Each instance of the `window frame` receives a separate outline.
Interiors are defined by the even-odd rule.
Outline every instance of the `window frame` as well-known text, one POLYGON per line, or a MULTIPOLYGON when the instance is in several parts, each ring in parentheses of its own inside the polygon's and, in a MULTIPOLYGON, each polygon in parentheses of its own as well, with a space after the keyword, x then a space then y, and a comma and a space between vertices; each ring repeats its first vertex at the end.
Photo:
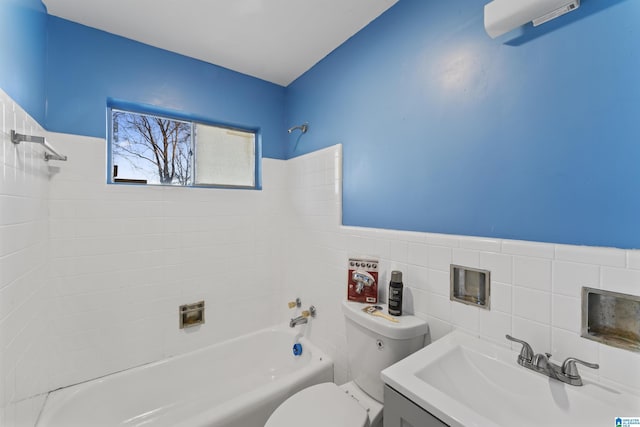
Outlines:
POLYGON ((106 151, 107 159, 106 182, 111 185, 189 188, 237 189, 242 190, 262 190, 262 153, 261 132, 259 127, 253 127, 214 121, 200 117, 145 105, 131 103, 110 101, 107 105, 107 136, 106 151), (113 114, 114 110, 129 113, 151 116, 190 123, 191 127, 191 134, 190 143, 193 154, 190 159, 193 172, 192 182, 187 185, 176 185, 157 183, 125 182, 116 182, 113 176, 113 114), (254 134, 254 186, 238 185, 204 184, 195 184, 197 147, 195 131, 196 124, 215 127, 229 130, 254 134))

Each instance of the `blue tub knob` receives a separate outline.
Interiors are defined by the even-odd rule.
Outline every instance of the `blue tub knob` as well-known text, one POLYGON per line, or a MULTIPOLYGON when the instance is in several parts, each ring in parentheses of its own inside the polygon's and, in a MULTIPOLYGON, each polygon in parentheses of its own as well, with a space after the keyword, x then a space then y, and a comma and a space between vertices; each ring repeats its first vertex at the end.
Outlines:
POLYGON ((293 352, 294 356, 300 356, 302 353, 302 345, 299 343, 295 343, 293 346, 293 352))

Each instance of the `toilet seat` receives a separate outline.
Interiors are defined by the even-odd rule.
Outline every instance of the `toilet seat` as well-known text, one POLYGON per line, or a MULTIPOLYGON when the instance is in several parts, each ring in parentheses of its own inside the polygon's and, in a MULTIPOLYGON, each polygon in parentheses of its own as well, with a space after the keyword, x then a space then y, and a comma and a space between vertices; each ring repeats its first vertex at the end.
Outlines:
POLYGON ((293 395, 277 408, 268 420, 264 427, 325 427, 329 426, 336 427, 367 427, 369 420, 366 410, 361 406, 348 394, 333 383, 322 383, 307 388, 293 395))

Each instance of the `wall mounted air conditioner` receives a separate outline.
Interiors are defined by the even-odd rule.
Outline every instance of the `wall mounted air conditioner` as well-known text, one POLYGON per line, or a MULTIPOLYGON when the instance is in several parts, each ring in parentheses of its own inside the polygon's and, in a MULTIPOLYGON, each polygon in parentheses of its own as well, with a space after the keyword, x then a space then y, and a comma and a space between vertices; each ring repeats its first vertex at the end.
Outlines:
POLYGON ((494 0, 484 6, 484 23, 486 31, 490 37, 495 38, 529 22, 536 26, 574 10, 578 8, 580 4, 580 0, 494 0))

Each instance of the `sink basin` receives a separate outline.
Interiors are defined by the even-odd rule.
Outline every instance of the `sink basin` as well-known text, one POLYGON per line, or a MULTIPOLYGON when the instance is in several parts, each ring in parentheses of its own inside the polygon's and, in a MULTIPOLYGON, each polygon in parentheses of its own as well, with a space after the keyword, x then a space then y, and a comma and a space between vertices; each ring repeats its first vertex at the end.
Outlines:
POLYGON ((613 425, 615 417, 636 416, 640 413, 640 397, 631 391, 608 386, 583 377, 584 385, 580 387, 571 386, 519 366, 516 362, 518 353, 460 331, 455 331, 381 372, 384 382, 433 415, 452 427, 543 426, 590 426, 599 427, 613 425))

